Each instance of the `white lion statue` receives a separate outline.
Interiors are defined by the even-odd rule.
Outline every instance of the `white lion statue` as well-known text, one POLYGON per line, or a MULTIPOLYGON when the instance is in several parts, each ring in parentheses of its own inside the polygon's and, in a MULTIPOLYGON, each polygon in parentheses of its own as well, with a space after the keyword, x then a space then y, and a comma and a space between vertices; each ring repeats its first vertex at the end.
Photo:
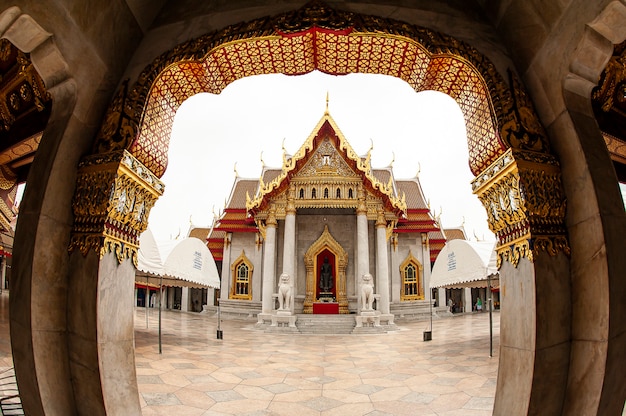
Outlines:
POLYGON ((373 310, 374 293, 374 289, 373 278, 371 274, 367 273, 362 276, 361 294, 362 310, 373 310))
POLYGON ((292 290, 290 282, 290 276, 284 272, 280 277, 279 282, 278 290, 279 310, 288 310, 291 308, 291 304, 292 290))

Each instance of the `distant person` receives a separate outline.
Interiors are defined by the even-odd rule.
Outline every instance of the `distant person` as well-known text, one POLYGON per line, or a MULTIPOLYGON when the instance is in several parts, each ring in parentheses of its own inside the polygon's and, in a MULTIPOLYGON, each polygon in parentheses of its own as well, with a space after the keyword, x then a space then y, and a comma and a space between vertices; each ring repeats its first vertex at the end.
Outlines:
POLYGON ((483 304, 482 301, 479 296, 477 299, 476 305, 476 309, 478 312, 482 312, 482 308, 483 304))

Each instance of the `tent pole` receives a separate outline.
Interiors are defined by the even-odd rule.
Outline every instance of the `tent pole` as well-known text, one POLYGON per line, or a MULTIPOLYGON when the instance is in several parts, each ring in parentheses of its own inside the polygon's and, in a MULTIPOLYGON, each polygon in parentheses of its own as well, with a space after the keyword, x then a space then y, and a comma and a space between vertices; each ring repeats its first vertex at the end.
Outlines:
POLYGON ((163 288, 162 283, 163 277, 161 274, 160 278, 159 291, 159 306, 158 323, 159 321, 158 330, 159 353, 160 354, 162 354, 162 306, 163 288))
POLYGON ((146 320, 146 329, 150 328, 149 327, 149 322, 148 311, 150 295, 149 286, 149 275, 146 275, 146 289, 144 297, 144 301, 146 320))
POLYGON ((491 274, 488 274, 487 279, 488 279, 487 294, 488 298, 489 314, 489 318, 490 340, 490 345, 489 356, 493 358, 493 331, 492 308, 492 303, 491 280, 491 274))

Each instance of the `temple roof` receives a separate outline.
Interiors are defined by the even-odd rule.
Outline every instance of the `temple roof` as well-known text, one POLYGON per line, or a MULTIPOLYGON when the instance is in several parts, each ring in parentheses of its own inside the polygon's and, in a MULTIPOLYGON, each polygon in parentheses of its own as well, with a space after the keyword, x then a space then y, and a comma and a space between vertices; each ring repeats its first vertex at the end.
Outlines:
MULTIPOLYGON (((263 167, 258 179, 236 178, 224 210, 208 238, 209 246, 216 260, 221 259, 225 236, 230 232, 260 232, 254 217, 268 207, 268 202, 286 192, 291 182, 301 180, 297 178, 324 177, 323 168, 321 176, 319 166, 311 167, 314 162, 320 163, 321 156, 314 153, 325 151, 323 147, 331 145, 334 152, 339 155, 339 170, 330 177, 337 178, 347 174, 349 179, 363 184, 365 189, 375 198, 381 200, 386 211, 395 215, 397 220, 393 231, 399 233, 427 233, 429 238, 432 262, 446 242, 446 236, 440 225, 431 212, 418 178, 398 179, 394 177, 392 166, 373 169, 370 164, 371 156, 369 151, 365 156, 357 155, 345 138, 327 110, 312 132, 297 152, 293 155, 288 155, 283 147, 283 167, 263 167)), ((318 203, 323 199, 322 195, 318 195, 318 203)), ((356 204, 356 194, 351 203, 356 204)), ((298 203, 302 204, 307 201, 300 199, 298 203)))
POLYGON ((362 182, 368 191, 382 200, 386 210, 392 212, 401 217, 406 208, 403 198, 395 192, 391 173, 383 170, 373 171, 371 167, 369 154, 364 158, 358 155, 345 138, 327 110, 312 132, 300 148, 294 155, 289 157, 285 154, 283 158, 283 164, 280 174, 268 181, 263 176, 257 192, 248 195, 246 205, 249 212, 254 213, 266 209, 269 200, 286 191, 291 181, 292 177, 304 167, 324 141, 330 140, 341 157, 354 173, 362 178, 362 182), (386 178, 385 182, 380 180, 386 178))
POLYGON ((426 200, 420 183, 417 177, 412 179, 396 180, 396 185, 398 192, 406 195, 406 203, 408 209, 426 209, 430 211, 430 209, 426 200))
POLYGON ((455 239, 466 240, 467 240, 467 237, 464 229, 463 226, 459 226, 461 227, 453 228, 447 228, 444 230, 447 242, 455 239))

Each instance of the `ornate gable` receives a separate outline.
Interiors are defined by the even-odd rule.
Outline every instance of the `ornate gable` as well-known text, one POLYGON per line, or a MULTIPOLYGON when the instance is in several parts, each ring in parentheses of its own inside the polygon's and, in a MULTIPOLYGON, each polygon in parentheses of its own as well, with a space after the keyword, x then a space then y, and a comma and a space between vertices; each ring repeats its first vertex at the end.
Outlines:
MULTIPOLYGON (((329 208, 357 208, 359 195, 365 194, 369 213, 371 205, 381 206, 394 217, 404 216, 406 205, 404 198, 398 198, 395 194, 392 177, 387 184, 381 183, 372 173, 369 153, 365 158, 359 157, 346 140, 327 110, 316 127, 295 155, 288 157, 284 154, 281 174, 267 184, 260 180, 258 191, 253 199, 247 194, 246 208, 251 215, 262 219, 271 201, 275 202, 277 219, 285 215, 282 207, 286 205, 287 191, 292 186, 294 190, 294 204, 296 208, 306 207, 329 208)), ((372 215, 376 214, 376 209, 372 208, 372 215)))

